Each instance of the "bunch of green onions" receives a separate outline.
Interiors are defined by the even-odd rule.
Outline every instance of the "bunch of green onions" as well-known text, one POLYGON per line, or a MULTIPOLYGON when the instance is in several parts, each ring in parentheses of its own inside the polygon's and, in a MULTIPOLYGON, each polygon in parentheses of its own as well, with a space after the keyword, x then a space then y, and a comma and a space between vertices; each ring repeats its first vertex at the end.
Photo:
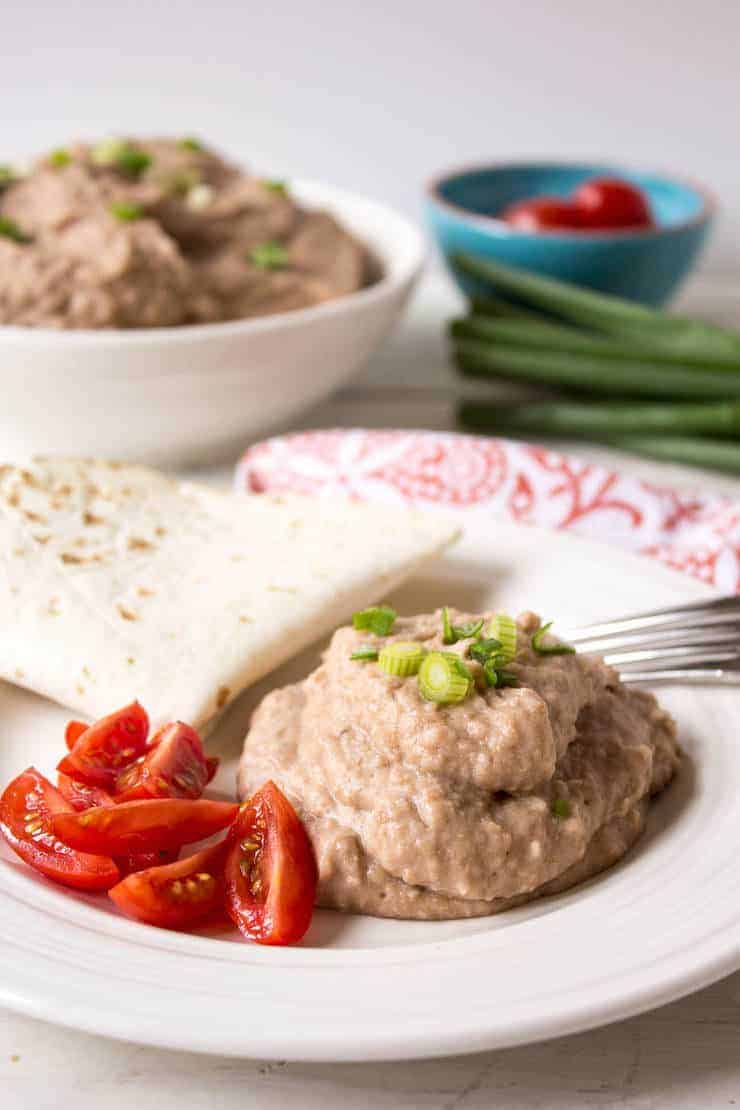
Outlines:
POLYGON ((450 323, 454 361, 461 374, 471 378, 525 382, 546 388, 546 398, 532 402, 505 404, 464 401, 458 413, 462 424, 472 430, 503 435, 578 438, 601 442, 648 456, 740 473, 740 334, 715 325, 666 313, 460 252, 451 261, 461 273, 474 280, 482 295, 471 300, 469 314, 450 323))

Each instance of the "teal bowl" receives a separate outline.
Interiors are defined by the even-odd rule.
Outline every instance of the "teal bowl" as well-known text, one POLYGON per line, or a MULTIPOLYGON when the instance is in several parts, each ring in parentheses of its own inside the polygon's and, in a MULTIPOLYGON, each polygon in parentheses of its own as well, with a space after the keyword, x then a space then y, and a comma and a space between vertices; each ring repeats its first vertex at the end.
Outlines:
MULTIPOLYGON (((458 250, 654 306, 662 305, 677 289, 695 264, 715 216, 715 201, 703 188, 673 177, 652 173, 635 173, 601 164, 536 162, 485 166, 450 172, 434 179, 427 188, 427 214, 431 229, 446 260, 458 250), (567 197, 585 179, 596 176, 615 176, 637 185, 647 196, 655 226, 648 229, 615 231, 551 231, 532 233, 512 228, 497 215, 510 203, 546 194, 567 197)), ((449 268, 465 294, 482 292, 476 282, 449 268)))

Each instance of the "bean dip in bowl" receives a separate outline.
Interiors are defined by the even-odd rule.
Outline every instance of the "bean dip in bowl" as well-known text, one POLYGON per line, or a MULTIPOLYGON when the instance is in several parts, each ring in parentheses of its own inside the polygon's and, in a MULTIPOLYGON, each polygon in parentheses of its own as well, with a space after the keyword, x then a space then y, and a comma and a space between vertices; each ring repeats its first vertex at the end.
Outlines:
POLYGON ((423 263, 422 237, 406 220, 381 205, 321 184, 276 180, 245 172, 192 138, 148 140, 120 139, 94 144, 76 144, 45 154, 24 176, 7 167, 0 175, 0 347, 4 370, 1 432, 9 455, 74 450, 178 464, 214 461, 320 400, 357 370, 393 328, 423 263))

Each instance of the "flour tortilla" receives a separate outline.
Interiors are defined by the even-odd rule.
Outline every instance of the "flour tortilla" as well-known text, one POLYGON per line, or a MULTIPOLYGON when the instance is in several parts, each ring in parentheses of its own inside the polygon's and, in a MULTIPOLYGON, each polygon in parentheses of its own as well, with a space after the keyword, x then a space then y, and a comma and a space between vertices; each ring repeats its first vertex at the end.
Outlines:
POLYGON ((442 517, 383 507, 294 497, 226 493, 172 480, 146 468, 92 460, 38 459, 24 467, 0 466, 0 677, 36 692, 94 719, 138 697, 156 724, 176 717, 202 728, 246 687, 348 618, 352 611, 377 601, 456 538, 457 528, 442 517))

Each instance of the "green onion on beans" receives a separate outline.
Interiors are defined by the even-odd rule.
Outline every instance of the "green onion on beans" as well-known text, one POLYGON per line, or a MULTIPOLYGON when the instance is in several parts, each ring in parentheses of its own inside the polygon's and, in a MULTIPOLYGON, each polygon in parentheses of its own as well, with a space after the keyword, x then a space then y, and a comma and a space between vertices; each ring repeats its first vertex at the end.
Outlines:
POLYGON ((422 644, 412 641, 396 641, 383 647, 379 654, 378 663, 381 668, 390 675, 403 678, 417 674, 425 656, 425 650, 422 644))
POLYGON ((500 646, 498 657, 501 664, 507 664, 515 658, 517 649, 517 625, 513 618, 507 614, 501 612, 493 617, 486 631, 486 635, 493 638, 499 642, 500 646))
POLYGON ((396 611, 391 606, 377 606, 353 613, 353 627, 359 631, 369 631, 379 636, 385 636, 390 633, 394 625, 397 615, 396 611))
POLYGON ((419 690, 423 699, 440 704, 456 704, 464 700, 474 685, 472 674, 456 654, 444 652, 431 652, 425 656, 418 673, 419 690))
POLYGON ((502 434, 528 434, 558 437, 573 437, 598 440, 606 436, 627 436, 643 434, 694 435, 740 438, 740 402, 672 403, 586 402, 555 400, 522 404, 495 404, 471 401, 461 403, 459 414, 461 422, 469 428, 502 434))
POLYGON ((455 268, 476 279, 489 291, 500 298, 511 299, 585 327, 617 335, 630 334, 686 354, 692 351, 698 358, 715 351, 740 357, 740 335, 712 324, 681 317, 674 317, 627 300, 586 289, 561 281, 504 265, 490 259, 484 260, 461 251, 452 255, 450 261, 455 268))
POLYGON ((460 640, 477 636, 481 630, 484 622, 482 618, 462 625, 453 625, 450 620, 448 607, 443 607, 442 612, 443 634, 443 643, 446 645, 452 645, 460 640))
POLYGON ((543 656, 550 655, 575 654, 575 648, 570 645, 560 642, 544 644, 542 640, 551 628, 553 621, 541 626, 533 633, 531 640, 531 645, 533 650, 538 654, 543 656))
POLYGON ((554 353, 512 346, 492 345, 476 340, 458 341, 454 351, 455 362, 464 375, 483 379, 500 378, 528 381, 550 386, 558 386, 602 395, 664 397, 671 399, 740 399, 740 376, 721 371, 699 371, 685 367, 654 363, 601 359, 591 355, 554 353))
POLYGON ((379 650, 371 645, 366 645, 368 646, 361 647, 352 652, 350 656, 350 660, 364 662, 377 661, 379 657, 379 650))

